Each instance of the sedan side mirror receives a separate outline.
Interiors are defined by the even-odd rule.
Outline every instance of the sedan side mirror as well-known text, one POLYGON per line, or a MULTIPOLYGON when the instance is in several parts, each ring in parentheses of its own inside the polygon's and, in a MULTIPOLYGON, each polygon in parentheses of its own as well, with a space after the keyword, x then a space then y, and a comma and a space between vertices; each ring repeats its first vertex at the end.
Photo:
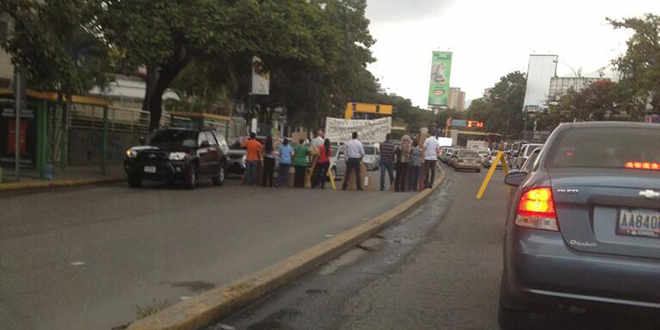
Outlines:
POLYGON ((525 179, 527 177, 528 173, 524 171, 511 171, 510 173, 506 175, 504 180, 505 184, 516 187, 520 186, 525 179))

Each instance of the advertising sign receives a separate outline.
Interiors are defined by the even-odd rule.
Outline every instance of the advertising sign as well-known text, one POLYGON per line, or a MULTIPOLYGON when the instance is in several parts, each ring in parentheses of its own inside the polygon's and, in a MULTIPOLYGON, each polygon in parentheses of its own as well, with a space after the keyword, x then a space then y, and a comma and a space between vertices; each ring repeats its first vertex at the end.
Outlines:
POLYGON ((558 55, 530 55, 527 76, 527 84, 525 94, 523 112, 544 112, 547 108, 547 103, 550 91, 550 86, 552 78, 556 76, 556 71, 558 60, 558 55))
POLYGON ((434 51, 433 53, 430 83, 429 98, 428 104, 432 106, 447 106, 449 94, 452 58, 452 53, 448 52, 434 51))
POLYGON ((373 120, 349 120, 326 117, 325 137, 328 138, 333 142, 345 142, 351 139, 352 132, 358 132, 359 139, 363 142, 380 142, 385 141, 386 134, 391 133, 392 125, 392 117, 386 117, 373 120))
POLYGON ((252 82, 251 95, 269 95, 270 81, 270 73, 266 71, 260 58, 255 56, 252 62, 252 82))

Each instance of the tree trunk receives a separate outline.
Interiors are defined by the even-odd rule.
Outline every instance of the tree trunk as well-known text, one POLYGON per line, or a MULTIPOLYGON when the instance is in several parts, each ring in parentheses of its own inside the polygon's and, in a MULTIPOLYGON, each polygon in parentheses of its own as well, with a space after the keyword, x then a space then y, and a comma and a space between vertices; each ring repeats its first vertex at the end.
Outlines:
POLYGON ((190 62, 191 58, 186 49, 180 46, 168 62, 162 65, 147 65, 147 74, 145 96, 143 103, 143 110, 150 112, 150 121, 149 132, 153 131, 159 128, 162 115, 162 96, 171 83, 176 77, 185 67, 190 62))

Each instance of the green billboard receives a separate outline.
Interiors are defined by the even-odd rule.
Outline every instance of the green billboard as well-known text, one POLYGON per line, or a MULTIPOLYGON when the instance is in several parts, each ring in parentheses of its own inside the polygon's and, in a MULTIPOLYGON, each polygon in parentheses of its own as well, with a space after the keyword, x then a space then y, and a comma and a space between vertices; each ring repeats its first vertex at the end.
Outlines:
POLYGON ((433 51, 431 75, 428 105, 433 106, 446 106, 449 95, 451 70, 452 58, 452 52, 433 51))

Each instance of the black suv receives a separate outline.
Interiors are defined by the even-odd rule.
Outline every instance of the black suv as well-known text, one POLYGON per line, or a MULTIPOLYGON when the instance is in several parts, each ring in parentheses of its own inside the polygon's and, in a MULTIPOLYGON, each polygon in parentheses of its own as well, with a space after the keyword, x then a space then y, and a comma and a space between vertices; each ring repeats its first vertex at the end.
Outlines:
POLYGON ((171 184, 178 180, 183 181, 187 188, 193 189, 198 185, 200 177, 210 177, 215 185, 220 185, 224 184, 227 161, 228 146, 224 137, 212 129, 191 130, 187 129, 168 128, 156 131, 151 137, 148 145, 132 147, 126 151, 124 163, 124 167, 127 174, 128 182, 131 187, 140 187, 143 179, 163 181, 171 184))

